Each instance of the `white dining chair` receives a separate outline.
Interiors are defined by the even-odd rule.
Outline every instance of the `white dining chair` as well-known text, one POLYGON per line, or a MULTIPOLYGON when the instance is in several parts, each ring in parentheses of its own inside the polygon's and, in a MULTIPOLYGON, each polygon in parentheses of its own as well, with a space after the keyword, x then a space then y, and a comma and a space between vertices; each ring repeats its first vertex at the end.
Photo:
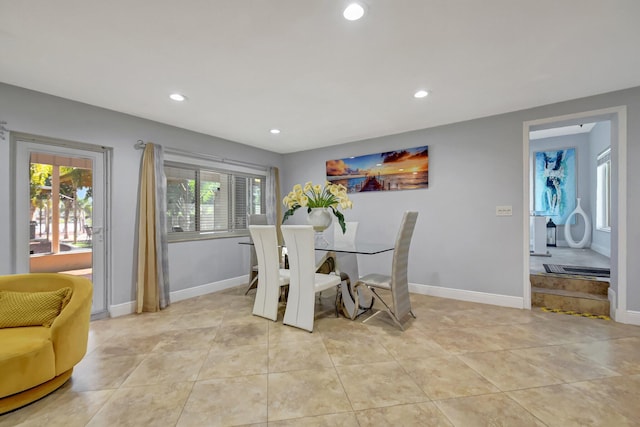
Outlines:
POLYGON ((289 284, 289 271, 284 269, 280 269, 280 260, 277 241, 276 227, 273 225, 253 225, 248 227, 253 241, 258 264, 258 279, 253 309, 253 315, 264 317, 276 321, 278 314, 278 307, 281 293, 281 288, 289 284))
POLYGON ((341 227, 337 224, 334 225, 333 233, 334 241, 334 245, 346 245, 355 244, 356 237, 357 233, 358 223, 357 221, 350 221, 345 223, 345 231, 343 234, 341 227))
MULTIPOLYGON (((354 319, 360 313, 369 308, 373 305, 373 298, 369 295, 362 293, 360 295, 356 294, 354 287, 359 279, 359 275, 357 255, 354 253, 336 252, 336 267, 340 274, 341 280, 340 291, 337 295, 340 299, 335 302, 348 318, 354 319)), ((343 233, 341 228, 335 224, 334 229, 334 246, 337 250, 341 247, 350 248, 355 247, 358 226, 358 222, 345 222, 347 232, 343 233)))
MULTIPOLYGON (((376 273, 367 275, 361 278, 355 286, 355 289, 364 286, 370 290, 376 299, 385 307, 385 311, 400 328, 404 330, 402 323, 403 319, 409 314, 415 318, 415 316, 412 311, 408 287, 408 261, 410 244, 417 219, 418 213, 409 211, 404 214, 396 240, 393 259, 391 276, 376 273), (379 290, 383 290, 390 291, 391 297, 391 302, 386 301, 380 296, 379 290)), ((365 320, 364 323, 377 315, 383 311, 377 311, 374 315, 365 320)))
POLYGON ((289 290, 283 323, 312 332, 314 323, 315 311, 315 294, 335 287, 340 283, 340 276, 333 274, 316 273, 314 245, 314 231, 311 225, 292 225, 281 227, 288 253, 290 273, 290 281, 289 290))
MULTIPOLYGON (((254 246, 250 246, 250 255, 249 278, 249 284, 244 294, 247 295, 251 289, 256 288, 258 279, 258 265, 257 258, 254 246)), ((249 214, 248 217, 248 225, 267 225, 267 214, 249 214)))

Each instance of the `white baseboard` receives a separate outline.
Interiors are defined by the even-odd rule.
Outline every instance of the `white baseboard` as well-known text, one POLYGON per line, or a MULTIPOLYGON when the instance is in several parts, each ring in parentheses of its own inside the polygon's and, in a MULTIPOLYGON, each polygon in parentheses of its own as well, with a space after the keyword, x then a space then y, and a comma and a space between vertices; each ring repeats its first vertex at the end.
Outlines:
MULTIPOLYGON (((171 302, 175 302, 227 289, 247 283, 248 283, 248 275, 241 276, 207 284, 197 286, 181 290, 170 292, 170 298, 171 302)), ((135 301, 132 301, 124 303, 110 306, 109 311, 110 317, 118 317, 134 313, 136 305, 135 301)))
POLYGON ((616 310, 615 314, 616 318, 612 317, 612 319, 619 323, 625 323, 629 325, 633 325, 640 326, 640 311, 636 311, 630 310, 624 311, 616 310))
POLYGON ((610 303, 610 318, 619 323, 629 324, 634 325, 640 325, 640 312, 631 310, 621 311, 617 310, 617 304, 616 291, 609 287, 608 292, 608 299, 610 303))
POLYGON ((426 295, 478 303, 514 308, 524 308, 524 298, 495 294, 449 288, 420 284, 409 284, 409 288, 410 292, 426 295))
POLYGON ((615 321, 618 321, 616 315, 617 299, 615 290, 613 290, 610 286, 608 289, 608 294, 607 294, 610 305, 610 312, 609 317, 615 321))
POLYGON ((135 301, 128 302, 109 306, 109 316, 113 318, 114 317, 118 317, 134 313, 136 305, 135 301))
POLYGON ((171 302, 176 302, 187 299, 223 290, 238 286, 248 282, 248 275, 242 276, 202 285, 176 291, 170 293, 170 298, 171 302))
POLYGON ((624 312, 616 311, 617 318, 615 320, 620 323, 622 323, 640 326, 640 312, 628 310, 624 312))
MULTIPOLYGON (((465 301, 514 308, 524 308, 524 301, 523 297, 518 297, 441 287, 429 285, 410 283, 409 288, 410 292, 419 294, 465 301)), ((231 288, 248 282, 248 275, 238 277, 176 291, 170 293, 171 301, 175 302, 231 288)), ((635 311, 617 312, 615 308, 616 296, 615 292, 609 287, 608 298, 611 303, 610 317, 616 321, 640 326, 640 312, 635 311)), ((135 300, 125 303, 109 306, 110 317, 117 317, 135 313, 135 300)))

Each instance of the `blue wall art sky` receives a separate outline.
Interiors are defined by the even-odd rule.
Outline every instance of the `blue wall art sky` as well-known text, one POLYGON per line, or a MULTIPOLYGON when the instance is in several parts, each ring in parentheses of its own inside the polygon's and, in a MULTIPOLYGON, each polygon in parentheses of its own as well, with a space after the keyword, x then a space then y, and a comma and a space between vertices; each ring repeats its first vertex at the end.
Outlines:
POLYGON ((326 161, 326 179, 335 184, 343 184, 349 193, 372 191, 403 190, 428 188, 428 146, 417 147, 341 159, 326 161))

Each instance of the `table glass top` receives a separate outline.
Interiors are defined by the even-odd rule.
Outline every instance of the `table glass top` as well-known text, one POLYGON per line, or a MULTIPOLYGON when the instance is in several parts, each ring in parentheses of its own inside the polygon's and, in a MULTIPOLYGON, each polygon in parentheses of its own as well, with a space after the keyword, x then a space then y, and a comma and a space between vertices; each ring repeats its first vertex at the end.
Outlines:
POLYGON ((339 252, 345 253, 368 254, 375 254, 394 250, 394 246, 391 244, 387 244, 363 242, 355 242, 355 244, 348 244, 340 243, 334 244, 330 242, 327 245, 319 244, 314 248, 317 250, 339 252))
MULTIPOLYGON (((357 242, 354 244, 335 244, 331 242, 325 243, 317 243, 315 249, 319 251, 327 251, 345 253, 365 254, 370 255, 394 250, 394 245, 392 244, 357 242)), ((242 241, 238 244, 248 245, 252 245, 252 241, 242 241)))

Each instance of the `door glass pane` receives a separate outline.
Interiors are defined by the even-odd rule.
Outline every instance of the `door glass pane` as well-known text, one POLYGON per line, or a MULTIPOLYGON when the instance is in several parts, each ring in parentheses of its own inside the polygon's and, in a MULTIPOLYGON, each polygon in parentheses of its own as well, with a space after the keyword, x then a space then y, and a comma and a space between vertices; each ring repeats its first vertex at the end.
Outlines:
POLYGON ((93 176, 92 161, 88 159, 34 152, 30 156, 29 174, 30 204, 29 214, 30 272, 63 272, 76 275, 81 275, 92 278, 92 252, 93 176))

